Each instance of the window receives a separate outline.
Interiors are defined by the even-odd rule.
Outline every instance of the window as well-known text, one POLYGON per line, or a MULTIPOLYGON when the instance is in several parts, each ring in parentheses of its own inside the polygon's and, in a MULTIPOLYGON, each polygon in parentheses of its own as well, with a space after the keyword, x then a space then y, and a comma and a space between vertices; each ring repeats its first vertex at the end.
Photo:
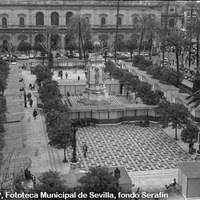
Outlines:
POLYGON ((106 24, 106 20, 105 17, 102 17, 101 20, 101 25, 105 25, 106 24))
POLYGON ((24 26, 25 24, 23 16, 22 18, 21 16, 19 22, 20 26, 24 26))
POLYGON ((36 25, 44 25, 44 14, 42 12, 38 12, 36 15, 36 25))
POLYGON ((7 26, 7 20, 4 16, 2 19, 2 26, 5 26, 3 27, 7 26))
POLYGON ((122 18, 120 17, 118 17, 118 25, 122 25, 122 18))
POLYGON ((170 19, 169 22, 169 27, 172 28, 176 25, 175 24, 174 19, 170 19))
POLYGON ((51 25, 59 25, 59 16, 57 12, 53 12, 51 15, 51 25))
POLYGON ((73 15, 73 13, 72 12, 68 12, 66 15, 66 26, 68 24, 70 20, 73 15))

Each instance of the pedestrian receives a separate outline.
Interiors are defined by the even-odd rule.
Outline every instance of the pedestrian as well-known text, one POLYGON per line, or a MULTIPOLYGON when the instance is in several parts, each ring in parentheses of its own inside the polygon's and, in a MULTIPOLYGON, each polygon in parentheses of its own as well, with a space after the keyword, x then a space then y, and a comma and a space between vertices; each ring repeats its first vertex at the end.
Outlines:
POLYGON ((30 97, 29 102, 29 104, 32 109, 33 101, 30 97))
POLYGON ((86 158, 86 153, 87 155, 88 148, 86 144, 84 144, 83 147, 84 158, 86 158))
POLYGON ((32 88, 32 84, 30 82, 29 87, 30 90, 32 88))
POLYGON ((34 109, 33 114, 34 119, 36 119, 36 118, 38 114, 36 109, 34 109))
POLYGON ((80 76, 78 76, 78 82, 80 80, 80 76))
POLYGON ((30 100, 32 95, 30 92, 27 94, 28 100, 30 100))

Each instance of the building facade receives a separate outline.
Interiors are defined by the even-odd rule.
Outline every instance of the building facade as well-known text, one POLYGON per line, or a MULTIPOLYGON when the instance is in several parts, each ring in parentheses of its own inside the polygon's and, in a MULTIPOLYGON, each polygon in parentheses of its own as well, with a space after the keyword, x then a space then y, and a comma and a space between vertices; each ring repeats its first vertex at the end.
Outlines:
MULTIPOLYGON (((33 47, 42 33, 45 38, 45 30, 46 26, 55 26, 58 31, 58 36, 56 40, 57 45, 61 48, 65 48, 67 38, 66 34, 67 26, 71 17, 74 15, 79 14, 83 15, 91 24, 93 34, 98 35, 100 40, 106 41, 109 46, 112 46, 115 39, 115 34, 117 10, 117 1, 89 1, 49 0, 0 0, 0 44, 8 42, 8 41, 17 46, 22 39, 30 43, 33 47)), ((165 3, 157 1, 119 1, 119 17, 118 21, 119 25, 118 39, 127 41, 131 36, 133 28, 134 18, 141 15, 142 13, 146 13, 149 15, 155 15, 160 21, 164 11, 162 7, 165 7, 165 3)), ((175 27, 175 23, 173 24, 169 22, 168 26, 175 27)), ((176 19, 177 15, 175 15, 176 19)))

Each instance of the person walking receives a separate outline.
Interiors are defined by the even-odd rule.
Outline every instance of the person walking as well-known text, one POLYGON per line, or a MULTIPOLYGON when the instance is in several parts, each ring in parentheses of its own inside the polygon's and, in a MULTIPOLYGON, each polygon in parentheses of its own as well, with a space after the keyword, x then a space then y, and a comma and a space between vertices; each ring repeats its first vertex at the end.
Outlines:
POLYGON ((34 109, 33 114, 34 119, 36 119, 36 118, 38 114, 36 109, 34 109))
POLYGON ((86 153, 87 155, 88 148, 86 144, 83 145, 83 150, 84 158, 86 158, 86 153))
POLYGON ((33 101, 30 97, 29 102, 29 104, 32 109, 33 101))

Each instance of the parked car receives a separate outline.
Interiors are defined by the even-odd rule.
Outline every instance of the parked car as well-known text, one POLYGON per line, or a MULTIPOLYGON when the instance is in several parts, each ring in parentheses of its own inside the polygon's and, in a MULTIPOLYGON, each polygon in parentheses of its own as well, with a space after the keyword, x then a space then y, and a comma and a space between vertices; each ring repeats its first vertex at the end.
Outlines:
POLYGON ((35 57, 35 55, 33 54, 29 54, 29 58, 32 59, 36 58, 35 57))
POLYGON ((29 56, 25 55, 21 55, 17 58, 20 60, 25 60, 29 59, 29 56))

